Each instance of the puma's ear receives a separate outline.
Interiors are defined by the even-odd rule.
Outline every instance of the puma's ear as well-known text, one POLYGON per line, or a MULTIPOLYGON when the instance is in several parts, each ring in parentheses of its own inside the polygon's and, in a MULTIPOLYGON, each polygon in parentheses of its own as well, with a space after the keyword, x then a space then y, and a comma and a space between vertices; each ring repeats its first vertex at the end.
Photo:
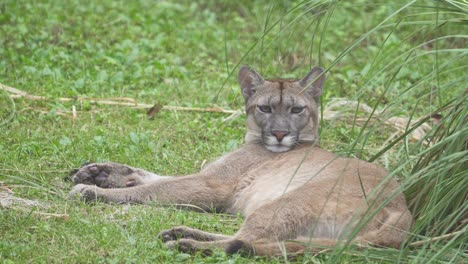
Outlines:
POLYGON ((264 83, 264 81, 262 77, 255 71, 249 67, 247 66, 242 66, 239 71, 238 77, 238 81, 240 85, 243 97, 244 97, 246 101, 256 92, 255 87, 260 85, 264 83))
POLYGON ((315 98, 317 98, 321 95, 325 79, 325 77, 324 70, 320 67, 315 67, 301 80, 300 81, 300 85, 305 88, 307 92, 315 98))

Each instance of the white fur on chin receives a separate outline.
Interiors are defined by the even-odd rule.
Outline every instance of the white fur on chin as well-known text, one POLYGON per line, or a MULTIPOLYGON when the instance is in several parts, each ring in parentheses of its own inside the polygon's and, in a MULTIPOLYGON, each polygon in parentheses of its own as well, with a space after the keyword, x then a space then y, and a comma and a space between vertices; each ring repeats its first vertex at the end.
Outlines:
POLYGON ((282 141, 280 143, 275 137, 271 136, 270 136, 265 138, 264 144, 267 149, 273 152, 285 152, 289 150, 293 147, 295 143, 293 137, 288 136, 284 137, 282 141))
POLYGON ((282 145, 265 145, 265 148, 273 152, 277 153, 281 152, 285 152, 291 149, 291 147, 289 147, 282 145))

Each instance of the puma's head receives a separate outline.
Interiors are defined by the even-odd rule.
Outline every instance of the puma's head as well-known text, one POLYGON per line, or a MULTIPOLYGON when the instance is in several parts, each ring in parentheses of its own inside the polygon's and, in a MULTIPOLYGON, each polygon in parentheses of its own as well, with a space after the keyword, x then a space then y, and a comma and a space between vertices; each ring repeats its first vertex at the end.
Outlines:
POLYGON ((303 142, 318 143, 318 102, 323 86, 325 78, 323 69, 319 67, 314 67, 302 80, 280 79, 264 80, 257 72, 247 66, 243 66, 239 72, 238 79, 246 105, 247 121, 247 126, 246 143, 261 143, 269 150, 273 152, 283 152, 289 150, 299 143, 303 142))

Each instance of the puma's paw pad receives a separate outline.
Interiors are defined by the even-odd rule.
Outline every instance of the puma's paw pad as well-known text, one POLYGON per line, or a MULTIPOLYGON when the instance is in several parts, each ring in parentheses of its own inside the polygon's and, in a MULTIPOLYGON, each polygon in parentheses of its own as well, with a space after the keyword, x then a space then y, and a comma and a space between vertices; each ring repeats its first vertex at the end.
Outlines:
POLYGON ((72 180, 74 184, 85 184, 92 185, 100 183, 98 182, 103 182, 107 180, 109 174, 105 167, 100 164, 94 163, 90 164, 88 164, 83 166, 77 170, 76 171, 71 177, 72 180))
POLYGON ((135 170, 125 165, 114 163, 109 162, 107 163, 93 163, 85 165, 78 169, 71 177, 74 184, 81 184, 96 185, 103 188, 108 188, 129 187, 137 185, 138 181, 134 177, 130 177, 130 175, 135 174, 135 170))

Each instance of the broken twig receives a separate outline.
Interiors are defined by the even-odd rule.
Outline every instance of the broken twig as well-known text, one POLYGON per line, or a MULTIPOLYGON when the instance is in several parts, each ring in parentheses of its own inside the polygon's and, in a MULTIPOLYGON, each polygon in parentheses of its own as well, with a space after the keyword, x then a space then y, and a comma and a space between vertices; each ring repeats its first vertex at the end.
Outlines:
MULTIPOLYGON (((138 103, 135 99, 129 98, 110 98, 102 99, 96 98, 77 97, 73 98, 61 98, 53 99, 62 102, 81 102, 86 101, 92 103, 103 105, 107 105, 126 106, 133 108, 152 108, 155 104, 150 104, 138 103)), ((170 106, 166 105, 161 107, 161 110, 178 111, 205 112, 210 112, 232 114, 239 112, 239 110, 227 110, 219 107, 203 108, 190 107, 170 106)), ((43 96, 32 95, 24 91, 11 87, 4 85, 0 83, 0 89, 11 93, 11 98, 15 99, 20 98, 24 98, 29 100, 38 101, 45 101, 49 100, 47 97, 43 96)))

